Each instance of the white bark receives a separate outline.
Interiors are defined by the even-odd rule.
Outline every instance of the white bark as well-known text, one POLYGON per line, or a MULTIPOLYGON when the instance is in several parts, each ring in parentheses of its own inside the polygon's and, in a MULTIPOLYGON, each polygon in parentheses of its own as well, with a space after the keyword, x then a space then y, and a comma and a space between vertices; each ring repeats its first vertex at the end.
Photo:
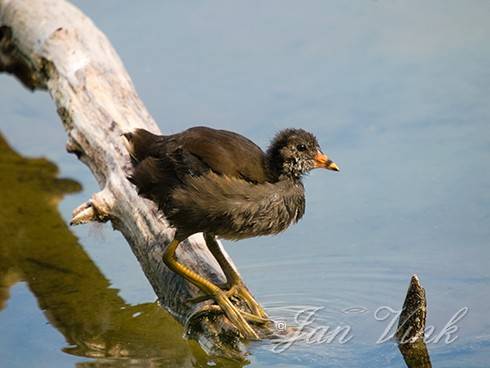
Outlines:
MULTIPOLYGON (((173 231, 165 222, 152 203, 139 197, 134 188, 126 179, 130 167, 129 158, 120 135, 136 128, 144 128, 155 133, 161 132, 141 101, 120 59, 103 33, 83 14, 76 8, 63 0, 0 0, 0 69, 14 74, 30 89, 47 89, 54 101, 68 136, 67 150, 77 155, 92 171, 101 188, 91 199, 75 210, 72 222, 76 224, 92 221, 111 221, 114 227, 124 235, 159 299, 160 303, 185 326, 201 305, 189 305, 184 301, 198 295, 198 290, 168 269, 162 262, 162 252, 173 236, 173 231)), ((193 331, 197 331, 197 338, 207 350, 219 351, 221 347, 227 354, 240 349, 239 338, 230 338, 235 330, 222 315, 215 319, 201 318, 193 325, 193 331)), ((201 274, 215 281, 223 282, 224 278, 217 263, 207 249, 201 235, 195 235, 178 249, 177 258, 201 274)))

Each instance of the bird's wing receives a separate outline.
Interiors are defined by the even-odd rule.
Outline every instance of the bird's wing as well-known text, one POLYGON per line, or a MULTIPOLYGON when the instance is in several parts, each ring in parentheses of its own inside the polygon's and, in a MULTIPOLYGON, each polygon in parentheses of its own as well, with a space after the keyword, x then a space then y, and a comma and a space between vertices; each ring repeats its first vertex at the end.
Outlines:
POLYGON ((268 178, 265 166, 265 156, 263 151, 254 143, 250 140, 236 133, 223 130, 218 130, 206 127, 193 127, 181 133, 169 136, 166 145, 167 154, 178 156, 184 165, 193 166, 192 162, 198 160, 200 165, 195 164, 198 176, 202 170, 202 164, 210 170, 218 174, 240 178, 255 183, 262 183, 266 182, 268 178))

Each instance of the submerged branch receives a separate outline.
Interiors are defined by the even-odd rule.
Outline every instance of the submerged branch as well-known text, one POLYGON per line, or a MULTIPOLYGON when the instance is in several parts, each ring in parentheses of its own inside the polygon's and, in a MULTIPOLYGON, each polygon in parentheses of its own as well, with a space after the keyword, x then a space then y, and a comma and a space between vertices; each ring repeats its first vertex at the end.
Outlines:
POLYGON ((405 299, 396 334, 399 349, 403 356, 406 363, 409 368, 431 368, 431 364, 429 354, 424 340, 424 336, 426 324, 427 306, 425 290, 421 285, 418 277, 413 274, 405 299))

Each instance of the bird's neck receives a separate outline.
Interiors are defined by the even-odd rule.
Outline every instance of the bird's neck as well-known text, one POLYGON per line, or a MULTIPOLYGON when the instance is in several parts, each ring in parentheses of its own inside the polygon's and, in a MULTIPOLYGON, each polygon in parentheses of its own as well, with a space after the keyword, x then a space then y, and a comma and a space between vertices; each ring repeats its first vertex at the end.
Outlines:
POLYGON ((269 150, 266 155, 265 160, 265 164, 267 172, 271 182, 275 182, 287 180, 294 182, 297 182, 301 184, 301 173, 297 172, 294 168, 294 164, 285 162, 279 154, 278 152, 273 151, 269 150))

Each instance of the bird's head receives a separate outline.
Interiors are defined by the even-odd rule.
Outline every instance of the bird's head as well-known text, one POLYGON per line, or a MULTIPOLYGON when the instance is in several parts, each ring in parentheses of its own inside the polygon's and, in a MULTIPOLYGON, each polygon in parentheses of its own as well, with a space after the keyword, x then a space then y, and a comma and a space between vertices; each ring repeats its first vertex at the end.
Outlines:
POLYGON ((323 168, 335 171, 339 171, 338 166, 323 153, 314 135, 302 129, 286 129, 279 132, 272 141, 266 153, 268 167, 272 176, 276 179, 289 178, 300 179, 302 175, 316 168, 323 168))

